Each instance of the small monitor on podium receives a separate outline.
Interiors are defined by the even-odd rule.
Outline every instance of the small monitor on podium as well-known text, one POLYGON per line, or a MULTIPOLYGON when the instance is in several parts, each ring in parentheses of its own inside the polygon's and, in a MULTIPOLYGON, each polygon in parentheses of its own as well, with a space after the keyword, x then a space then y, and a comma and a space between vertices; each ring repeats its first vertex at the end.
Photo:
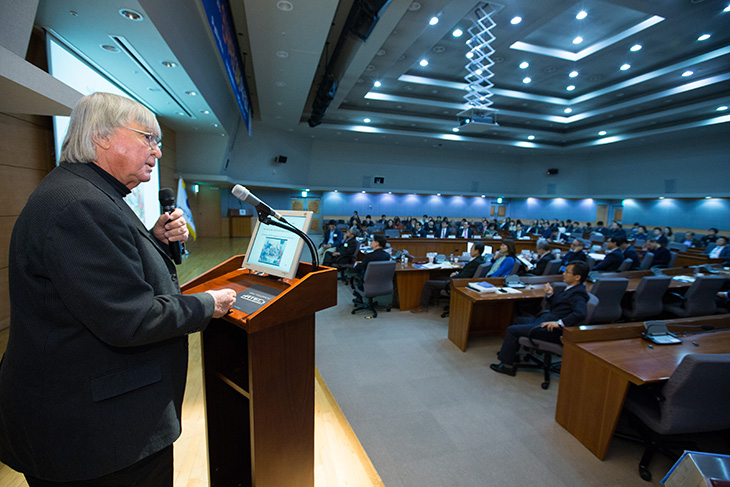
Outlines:
MULTIPOLYGON (((242 266, 249 269, 284 278, 293 278, 296 274, 304 245, 304 241, 296 234, 274 225, 268 225, 257 221, 242 266)), ((278 211, 290 224, 305 233, 309 230, 313 214, 309 211, 292 211, 278 211)))

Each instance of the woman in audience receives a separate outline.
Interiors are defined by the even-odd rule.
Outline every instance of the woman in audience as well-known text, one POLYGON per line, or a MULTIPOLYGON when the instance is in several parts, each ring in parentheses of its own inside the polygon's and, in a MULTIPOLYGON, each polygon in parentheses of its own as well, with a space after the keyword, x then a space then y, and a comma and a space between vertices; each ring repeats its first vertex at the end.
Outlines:
POLYGON ((486 238, 494 236, 497 232, 496 225, 493 223, 489 223, 483 233, 483 237, 486 238))
POLYGON ((487 274, 487 277, 503 277, 511 274, 517 257, 514 241, 510 240, 504 240, 501 245, 498 253, 494 257, 492 261, 492 266, 487 274))
POLYGON ((668 240, 669 241, 673 241, 673 232, 671 227, 667 226, 665 226, 663 230, 663 232, 666 236, 668 240))

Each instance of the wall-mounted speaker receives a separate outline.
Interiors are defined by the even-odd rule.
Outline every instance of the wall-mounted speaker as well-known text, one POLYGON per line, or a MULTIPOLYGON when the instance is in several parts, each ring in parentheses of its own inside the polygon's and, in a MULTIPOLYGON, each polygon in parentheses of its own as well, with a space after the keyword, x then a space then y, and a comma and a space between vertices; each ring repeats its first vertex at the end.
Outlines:
POLYGON ((557 175, 559 171, 558 170, 557 168, 550 168, 552 169, 548 169, 547 172, 548 175, 557 175))
POLYGON ((286 163, 288 159, 287 156, 281 155, 279 155, 275 157, 275 162, 280 163, 286 163))

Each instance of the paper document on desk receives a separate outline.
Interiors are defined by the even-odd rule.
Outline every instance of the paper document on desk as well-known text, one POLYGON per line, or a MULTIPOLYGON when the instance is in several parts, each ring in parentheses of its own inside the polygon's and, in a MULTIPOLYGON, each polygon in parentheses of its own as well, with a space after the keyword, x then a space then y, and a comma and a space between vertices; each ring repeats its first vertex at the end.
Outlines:
POLYGON ((589 253, 589 256, 593 258, 596 261, 601 261, 605 259, 605 254, 591 253, 589 253))
POLYGON ((521 291, 517 289, 510 287, 500 287, 502 288, 498 288, 498 292, 501 293, 517 294, 521 293, 521 291))
POLYGON ((681 275, 677 275, 679 276, 673 276, 672 279, 678 281, 687 283, 691 283, 695 282, 696 278, 691 276, 681 275))

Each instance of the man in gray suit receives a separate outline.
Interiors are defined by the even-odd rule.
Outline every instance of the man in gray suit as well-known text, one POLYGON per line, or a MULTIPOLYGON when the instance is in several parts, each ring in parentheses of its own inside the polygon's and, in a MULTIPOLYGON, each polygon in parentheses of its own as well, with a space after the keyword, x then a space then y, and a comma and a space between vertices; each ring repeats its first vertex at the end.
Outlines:
POLYGON ((203 330, 211 318, 224 316, 235 302, 235 292, 229 288, 182 296, 175 267, 169 253, 169 243, 186 241, 188 233, 181 209, 163 214, 149 231, 122 198, 140 183, 148 180, 160 154, 160 128, 153 114, 135 101, 101 92, 82 98, 72 113, 59 164, 35 189, 17 220, 11 237, 9 271, 11 312, 9 342, 0 367, 0 461, 25 474, 30 487, 96 485, 172 486, 172 442, 180 435, 187 362, 187 334, 203 330))

